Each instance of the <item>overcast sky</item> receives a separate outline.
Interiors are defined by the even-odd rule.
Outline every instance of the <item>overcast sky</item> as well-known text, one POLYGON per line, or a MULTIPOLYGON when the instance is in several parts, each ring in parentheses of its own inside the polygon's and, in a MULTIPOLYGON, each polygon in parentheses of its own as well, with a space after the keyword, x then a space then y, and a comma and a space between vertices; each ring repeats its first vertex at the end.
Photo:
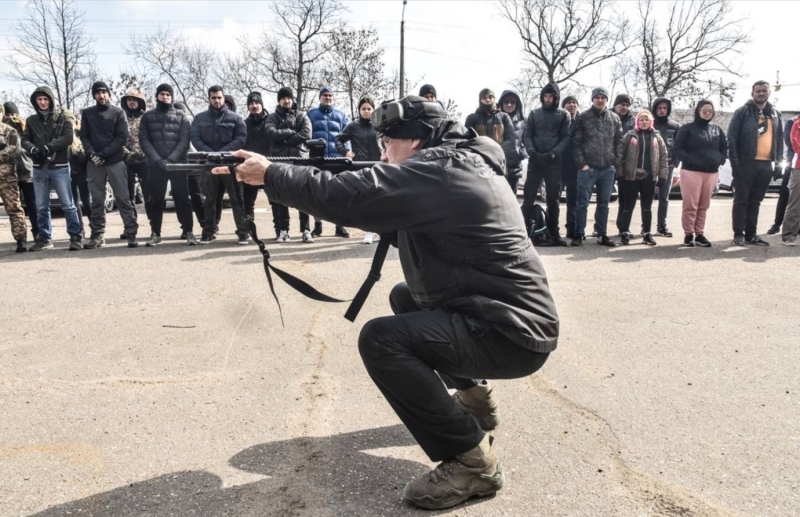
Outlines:
MULTIPOLYGON (((521 69, 521 42, 512 24, 501 17, 496 3, 489 1, 439 1, 409 0, 406 10, 406 69, 409 80, 435 84, 440 96, 455 99, 464 117, 477 107, 479 89, 491 86, 499 96, 521 69)), ((235 34, 269 31, 271 16, 268 1, 85 1, 78 1, 78 7, 86 12, 87 28, 95 39, 99 67, 113 77, 130 67, 130 61, 121 48, 134 31, 143 32, 164 23, 180 29, 189 37, 223 51, 236 51, 235 34)), ((785 88, 772 95, 781 110, 796 110, 800 108, 800 72, 793 58, 797 40, 793 24, 800 14, 800 2, 758 1, 734 2, 735 15, 745 20, 744 28, 751 34, 752 42, 738 60, 745 75, 738 82, 735 105, 740 105, 749 98, 750 86, 757 78, 774 82, 778 71, 785 88), (779 20, 786 20, 782 26, 775 25, 779 20)), ((399 67, 401 0, 381 1, 346 1, 349 21, 356 26, 371 25, 378 29, 382 43, 387 48, 386 61, 391 68, 399 67)), ((7 69, 9 25, 24 15, 25 1, 8 0, 0 2, 0 71, 7 69)), ((582 78, 589 87, 608 81, 609 66, 599 66, 582 78)), ((632 18, 635 14, 636 3, 623 1, 619 4, 632 18)), ((0 90, 20 86, 0 77, 0 90)), ((582 107, 588 106, 588 99, 581 99, 582 107)))

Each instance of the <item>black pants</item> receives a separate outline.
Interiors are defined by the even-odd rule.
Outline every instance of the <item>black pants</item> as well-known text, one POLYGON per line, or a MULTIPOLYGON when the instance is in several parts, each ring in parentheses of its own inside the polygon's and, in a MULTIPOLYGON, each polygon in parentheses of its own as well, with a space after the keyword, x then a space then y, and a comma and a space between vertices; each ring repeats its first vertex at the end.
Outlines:
POLYGON ((228 184, 224 184, 217 190, 216 202, 215 206, 216 208, 215 225, 215 229, 219 227, 219 223, 221 219, 221 214, 223 209, 224 195, 228 187, 228 184))
MULTIPOLYGON (((203 235, 210 236, 214 234, 215 229, 218 225, 220 219, 217 215, 217 201, 218 193, 224 189, 230 190, 233 186, 235 182, 230 175, 217 175, 204 171, 203 173, 204 197, 204 212, 203 235)), ((240 237, 248 235, 248 230, 244 223, 244 218, 243 207, 235 201, 231 203, 235 224, 237 229, 236 232, 240 237)), ((239 199, 241 199, 241 190, 238 190, 239 199)))
MULTIPOLYGON (((133 209, 134 215, 138 216, 136 205, 136 190, 135 188, 137 176, 139 179, 139 184, 142 190, 142 193, 145 200, 147 199, 147 195, 148 181, 147 182, 148 167, 146 163, 137 163, 133 164, 127 164, 127 176, 129 196, 133 209)), ((148 219, 150 219, 151 215, 145 203, 145 209, 148 219)))
POLYGON ((257 199, 258 193, 263 189, 263 185, 261 186, 257 186, 246 184, 242 184, 244 205, 245 213, 248 217, 254 218, 254 213, 255 203, 257 199))
MULTIPOLYGON (((284 205, 270 201, 270 204, 273 216, 273 223, 276 234, 276 237, 282 231, 289 231, 290 227, 290 217, 289 208, 284 205)), ((300 227, 300 232, 310 231, 309 215, 299 211, 300 227)))
POLYGON ((620 232, 630 232, 630 226, 633 212, 635 208, 638 195, 641 199, 641 207, 642 229, 642 233, 650 233, 652 224, 652 204, 654 200, 655 187, 655 183, 651 177, 640 180, 618 180, 619 190, 623 194, 619 209, 617 220, 617 225, 620 232))
POLYGON ((562 167, 562 185, 564 185, 566 189, 566 226, 565 226, 567 234, 574 235, 575 231, 575 216, 577 205, 577 176, 578 172, 575 167, 565 168, 562 167))
POLYGON ((204 199, 202 189, 201 177, 199 172, 195 172, 187 174, 187 178, 189 193, 191 200, 192 209, 197 219, 198 225, 202 227, 204 220, 204 208, 203 210, 204 199))
POLYGON ((21 182, 23 181, 17 183, 24 200, 24 208, 28 216, 33 236, 37 236, 39 232, 36 205, 36 198, 33 182, 21 182))
POLYGON ((183 232, 193 232, 193 224, 192 211, 186 172, 166 171, 157 167, 151 167, 148 172, 147 180, 148 184, 147 195, 145 199, 145 205, 150 223, 151 231, 160 236, 161 232, 166 201, 167 183, 169 182, 178 220, 183 232))
POLYGON ((559 219, 560 211, 559 202, 561 190, 561 163, 557 161, 542 165, 535 164, 529 167, 528 175, 524 187, 524 195, 522 209, 526 226, 530 224, 532 209, 542 182, 545 181, 547 214, 551 234, 559 235, 559 219))
POLYGON ((779 194, 779 199, 777 204, 774 224, 779 227, 783 224, 786 208, 788 201, 790 192, 788 186, 789 180, 791 176, 791 170, 790 166, 784 173, 781 184, 779 194))
POLYGON ((740 163, 737 172, 737 177, 733 179, 734 195, 732 217, 734 237, 742 236, 751 237, 757 235, 757 225, 760 205, 765 196, 772 178, 773 169, 770 161, 753 160, 740 163))
POLYGON ((549 354, 533 352, 515 344, 480 320, 472 317, 444 311, 421 311, 412 299, 407 285, 401 282, 393 290, 389 298, 395 315, 373 319, 362 328, 359 338, 359 351, 370 376, 394 410, 432 461, 450 459, 477 446, 485 435, 475 419, 456 408, 442 381, 473 378, 508 379, 528 376, 542 367, 549 354))

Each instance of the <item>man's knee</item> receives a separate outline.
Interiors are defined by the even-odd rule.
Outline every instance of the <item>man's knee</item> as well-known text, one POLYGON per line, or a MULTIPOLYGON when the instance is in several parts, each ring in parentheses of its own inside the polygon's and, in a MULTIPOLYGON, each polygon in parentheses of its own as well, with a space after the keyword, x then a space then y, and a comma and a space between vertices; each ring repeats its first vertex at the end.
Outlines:
POLYGON ((365 364, 376 366, 385 363, 389 357, 402 348, 399 344, 403 341, 397 325, 396 318, 389 316, 370 320, 362 327, 358 341, 359 352, 365 364))

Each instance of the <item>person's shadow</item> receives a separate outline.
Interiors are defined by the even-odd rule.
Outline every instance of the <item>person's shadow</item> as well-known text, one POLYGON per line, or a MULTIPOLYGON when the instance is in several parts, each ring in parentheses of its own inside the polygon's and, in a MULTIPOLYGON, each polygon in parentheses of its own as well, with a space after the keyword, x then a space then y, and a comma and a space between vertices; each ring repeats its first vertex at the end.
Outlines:
POLYGON ((370 451, 392 447, 416 446, 416 442, 402 424, 324 437, 304 437, 253 446, 238 453, 228 461, 231 466, 251 473, 263 475, 266 479, 225 489, 219 476, 206 471, 185 471, 172 473, 50 508, 34 515, 39 517, 86 516, 142 517, 205 516, 312 516, 405 515, 417 512, 401 499, 405 483, 428 471, 430 467, 417 462, 389 457, 392 452, 370 451))

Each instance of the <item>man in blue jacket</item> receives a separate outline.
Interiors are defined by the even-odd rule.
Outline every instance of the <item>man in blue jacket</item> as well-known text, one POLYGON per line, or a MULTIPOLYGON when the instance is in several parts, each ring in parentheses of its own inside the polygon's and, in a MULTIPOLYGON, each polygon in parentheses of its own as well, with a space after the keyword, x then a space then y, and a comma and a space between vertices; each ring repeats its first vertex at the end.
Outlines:
MULTIPOLYGON (((215 85, 208 88, 209 109, 197 115, 191 125, 191 143, 198 152, 228 152, 238 150, 244 147, 247 137, 246 126, 242 117, 226 108, 224 92, 221 86, 215 85)), ((241 199, 241 188, 228 176, 218 176, 204 170, 202 180, 204 198, 204 212, 203 231, 200 244, 210 244, 214 239, 214 232, 216 224, 216 200, 219 189, 223 188, 229 192, 235 187, 239 189, 241 199)), ((248 244, 248 232, 241 206, 234 202, 232 207, 240 245, 248 244)))
MULTIPOLYGON (((333 107, 334 101, 333 91, 327 86, 323 86, 319 93, 319 107, 309 110, 307 114, 312 124, 312 139, 323 139, 327 143, 325 157, 337 157, 341 156, 336 147, 335 142, 336 137, 343 131, 350 121, 345 113, 333 107)), ((344 238, 350 237, 349 232, 343 226, 336 226, 335 235, 344 238)), ((316 218, 312 236, 320 236, 322 232, 322 221, 316 218)))

